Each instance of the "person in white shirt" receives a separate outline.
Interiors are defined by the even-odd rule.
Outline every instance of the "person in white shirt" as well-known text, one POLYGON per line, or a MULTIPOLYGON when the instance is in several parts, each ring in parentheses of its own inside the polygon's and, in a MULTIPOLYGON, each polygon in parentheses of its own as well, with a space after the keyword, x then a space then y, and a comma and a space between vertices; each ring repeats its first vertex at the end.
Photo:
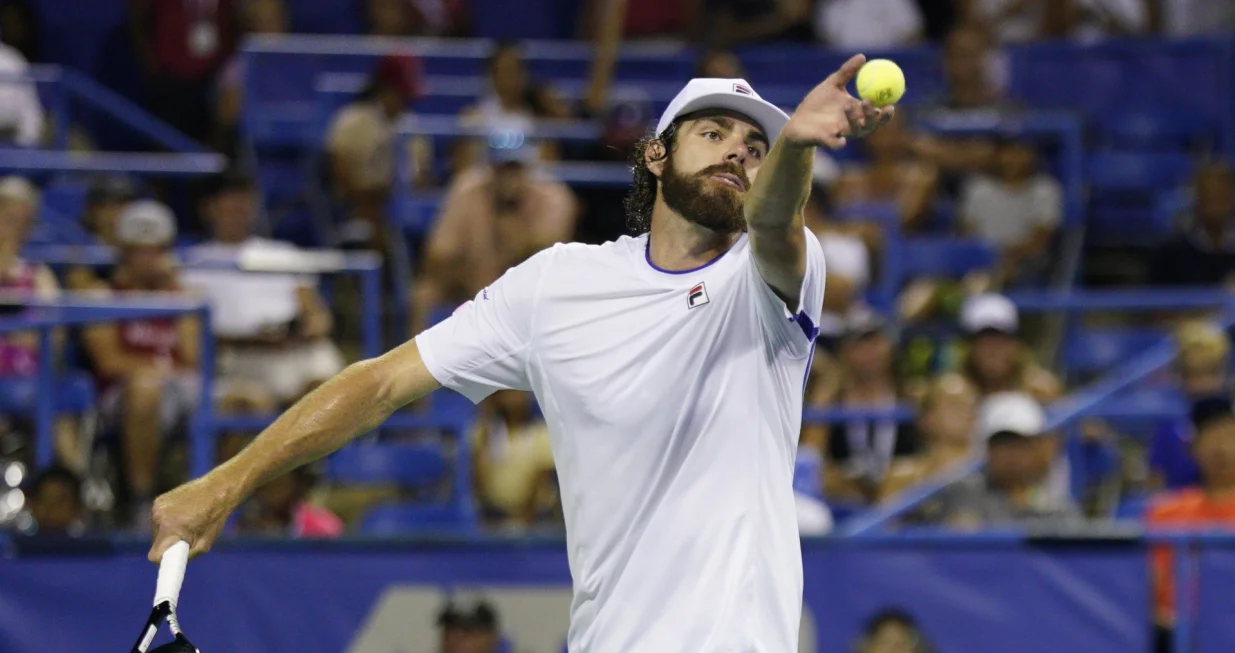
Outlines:
MULTIPOLYGON (((35 147, 42 141, 44 129, 44 116, 34 83, 22 81, 2 81, 0 85, 0 142, 27 147, 35 147)), ((7 45, 0 44, 0 76, 14 77, 26 74, 29 70, 29 64, 19 51, 7 45)))
POLYGON ((211 305, 211 323, 219 344, 218 377, 225 396, 246 395, 257 408, 272 402, 286 406, 343 369, 343 355, 330 338, 334 319, 318 289, 317 276, 224 269, 245 257, 293 255, 299 250, 289 243, 260 238, 252 234, 258 213, 258 198, 254 180, 243 173, 229 171, 216 178, 209 194, 202 203, 202 213, 211 228, 214 239, 190 249, 186 256, 189 267, 183 277, 183 284, 204 297, 211 305))
POLYGON ((381 358, 354 364, 301 401, 238 455, 205 476, 160 497, 152 515, 159 529, 149 555, 155 561, 177 540, 189 541, 196 553, 207 551, 239 499, 270 478, 333 451, 382 423, 394 410, 444 385, 476 402, 501 389, 532 390, 542 408, 558 473, 574 589, 568 645, 575 653, 694 652, 783 653, 798 650, 803 581, 792 476, 801 423, 802 393, 823 301, 825 268, 820 245, 803 224, 815 146, 843 147, 849 137, 866 136, 894 113, 855 99, 844 90, 866 59, 858 54, 808 94, 791 117, 763 99, 742 79, 694 79, 671 102, 651 138, 640 143, 627 215, 638 234, 599 245, 557 244, 509 270, 450 317, 381 358))

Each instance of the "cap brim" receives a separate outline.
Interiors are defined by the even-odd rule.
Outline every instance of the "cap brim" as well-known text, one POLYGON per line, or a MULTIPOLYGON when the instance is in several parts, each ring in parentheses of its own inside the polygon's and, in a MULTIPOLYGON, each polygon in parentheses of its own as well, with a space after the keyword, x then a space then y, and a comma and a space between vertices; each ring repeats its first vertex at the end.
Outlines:
POLYGON ((779 108, 763 99, 731 93, 714 93, 700 96, 687 103, 673 116, 673 120, 687 114, 710 109, 725 109, 734 111, 750 117, 764 132, 768 139, 769 146, 774 143, 790 117, 779 108))

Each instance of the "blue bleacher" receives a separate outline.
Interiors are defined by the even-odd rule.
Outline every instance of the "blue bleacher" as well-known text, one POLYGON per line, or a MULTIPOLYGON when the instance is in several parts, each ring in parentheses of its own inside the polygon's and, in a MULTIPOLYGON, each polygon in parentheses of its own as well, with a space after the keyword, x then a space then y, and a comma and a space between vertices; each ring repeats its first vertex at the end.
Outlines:
MULTIPOLYGON (((450 482, 451 490, 447 499, 425 499, 409 500, 375 507, 363 520, 362 531, 375 534, 415 531, 468 531, 475 528, 475 518, 470 502, 470 488, 465 477, 460 479, 456 471, 467 466, 449 461, 440 444, 397 444, 375 443, 347 447, 329 457, 325 476, 332 482, 353 485, 396 485, 406 489, 429 491, 444 483, 450 482)), ((465 458, 468 454, 468 447, 455 447, 454 456, 465 458)))
POLYGON ((1069 375, 1075 375, 1081 378, 1109 369, 1121 362, 1169 339, 1169 335, 1159 329, 1142 329, 1130 328, 1090 328, 1073 333, 1068 337, 1064 347, 1064 359, 1069 375))

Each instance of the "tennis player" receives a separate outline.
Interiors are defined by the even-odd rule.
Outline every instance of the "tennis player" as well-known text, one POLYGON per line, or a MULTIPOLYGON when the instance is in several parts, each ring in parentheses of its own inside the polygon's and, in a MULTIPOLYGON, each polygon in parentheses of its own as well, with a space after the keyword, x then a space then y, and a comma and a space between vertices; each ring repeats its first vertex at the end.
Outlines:
POLYGON ((157 499, 152 561, 177 539, 189 541, 196 555, 208 550, 231 512, 257 487, 287 471, 324 456, 380 425, 395 410, 443 386, 478 402, 499 389, 532 390, 547 419, 560 482, 574 592, 568 643, 574 653, 789 653, 797 650, 803 579, 792 482, 803 395, 825 288, 821 246, 803 224, 815 146, 839 148, 890 119, 892 112, 854 99, 844 89, 865 60, 856 55, 805 97, 791 118, 739 79, 690 80, 660 119, 653 137, 640 144, 628 211, 640 234, 595 246, 559 243, 512 268, 448 319, 380 358, 354 364, 292 407, 246 449, 208 474, 157 499))

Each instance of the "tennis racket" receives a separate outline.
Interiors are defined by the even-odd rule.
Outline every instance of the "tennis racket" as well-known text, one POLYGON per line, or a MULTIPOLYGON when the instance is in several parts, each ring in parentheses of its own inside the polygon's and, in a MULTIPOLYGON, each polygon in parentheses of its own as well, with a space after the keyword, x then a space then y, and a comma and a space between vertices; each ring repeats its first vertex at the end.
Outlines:
POLYGON ((188 560, 190 548, 188 542, 178 541, 163 554, 160 562, 153 608, 141 633, 130 653, 146 653, 164 620, 166 620, 174 636, 174 640, 155 649, 149 653, 201 653, 181 631, 176 614, 176 608, 188 560))

